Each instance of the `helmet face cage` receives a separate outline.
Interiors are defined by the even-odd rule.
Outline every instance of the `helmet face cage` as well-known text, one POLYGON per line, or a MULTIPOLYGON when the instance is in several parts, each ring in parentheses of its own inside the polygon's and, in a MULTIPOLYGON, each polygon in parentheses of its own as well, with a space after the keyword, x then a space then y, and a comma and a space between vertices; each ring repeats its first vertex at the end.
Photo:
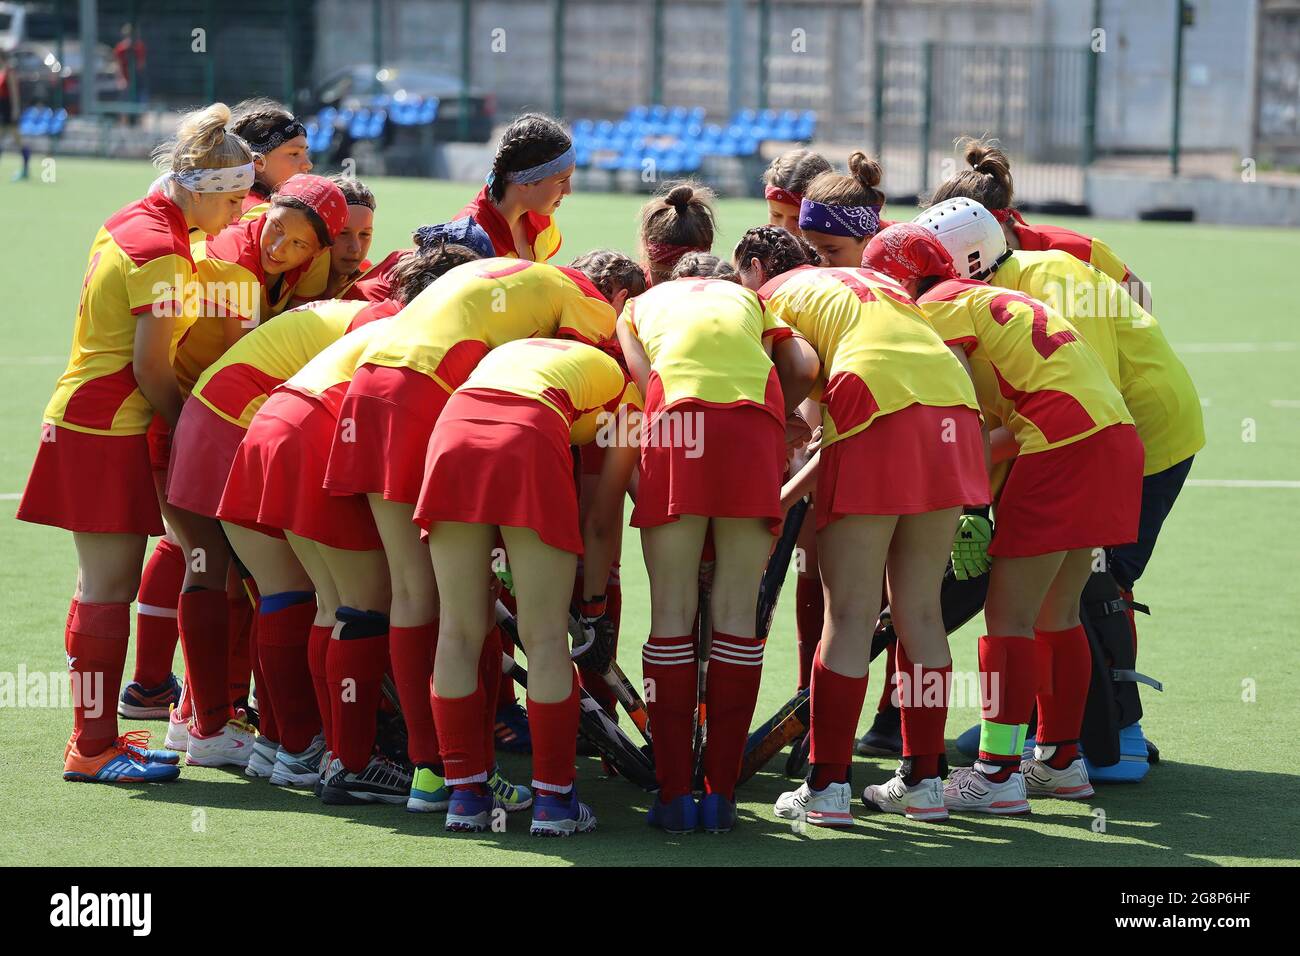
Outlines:
POLYGON ((1011 255, 1001 225, 980 203, 960 196, 935 205, 924 211, 913 222, 932 231, 950 254, 958 273, 968 278, 986 279, 1011 255))

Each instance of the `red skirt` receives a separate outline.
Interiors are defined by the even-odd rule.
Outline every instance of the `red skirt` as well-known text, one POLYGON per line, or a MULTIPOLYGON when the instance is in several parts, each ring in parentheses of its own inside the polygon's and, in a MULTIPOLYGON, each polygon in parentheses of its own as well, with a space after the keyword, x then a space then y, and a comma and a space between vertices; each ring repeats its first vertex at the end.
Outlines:
POLYGON ((1016 458, 994 511, 995 531, 988 553, 1002 557, 1025 557, 1077 549, 1116 546, 1136 541, 1141 503, 1144 450, 1133 425, 1113 425, 1071 444, 1016 458))
POLYGON ((780 494, 786 462, 784 427, 767 409, 749 404, 720 407, 686 400, 643 421, 639 485, 630 525, 641 528, 663 525, 687 514, 713 517, 766 519, 775 534, 782 524, 780 494))
POLYGON ((387 499, 414 505, 419 497, 430 435, 450 395, 430 377, 411 368, 364 365, 358 367, 340 407, 339 422, 350 421, 352 428, 345 442, 336 433, 330 447, 324 487, 334 495, 381 493, 387 499))
POLYGON ((452 394, 429 442, 425 473, 413 520, 427 530, 439 520, 533 529, 546 545, 577 554, 583 553, 573 459, 570 450, 568 428, 554 410, 533 399, 487 389, 466 389, 452 394))
POLYGON ((987 504, 990 499, 978 411, 964 406, 931 406, 916 404, 877 418, 863 431, 822 448, 815 493, 817 530, 846 515, 904 515, 987 504))
POLYGON ((194 513, 215 518, 234 459, 246 432, 244 428, 223 418, 202 402, 192 398, 186 401, 172 439, 172 451, 166 485, 166 498, 170 504, 194 513))
POLYGON ((172 431, 162 416, 155 413, 146 432, 151 467, 154 472, 159 472, 165 475, 169 467, 172 436, 172 431))
POLYGON ((330 495, 322 486, 329 447, 337 421, 321 401, 292 390, 275 391, 257 413, 234 458, 217 513, 219 518, 277 537, 282 529, 331 547, 354 551, 379 550, 382 546, 367 500, 363 497, 330 495))
POLYGON ((42 430, 42 440, 16 515, 20 520, 87 533, 113 533, 155 536, 165 533, 151 467, 148 440, 145 435, 96 435, 45 423, 42 430))

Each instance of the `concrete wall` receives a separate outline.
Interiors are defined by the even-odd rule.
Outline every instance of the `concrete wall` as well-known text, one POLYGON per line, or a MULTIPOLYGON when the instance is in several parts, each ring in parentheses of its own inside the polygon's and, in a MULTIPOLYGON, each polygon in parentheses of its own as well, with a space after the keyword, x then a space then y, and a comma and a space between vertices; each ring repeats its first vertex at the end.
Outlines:
POLYGON ((1193 208, 1198 221, 1226 224, 1300 227, 1300 187, 1275 183, 1204 179, 1188 177, 1173 179, 1122 172, 1099 171, 1094 167, 1085 173, 1085 195, 1094 215, 1102 218, 1129 219, 1146 210, 1165 207, 1193 208))

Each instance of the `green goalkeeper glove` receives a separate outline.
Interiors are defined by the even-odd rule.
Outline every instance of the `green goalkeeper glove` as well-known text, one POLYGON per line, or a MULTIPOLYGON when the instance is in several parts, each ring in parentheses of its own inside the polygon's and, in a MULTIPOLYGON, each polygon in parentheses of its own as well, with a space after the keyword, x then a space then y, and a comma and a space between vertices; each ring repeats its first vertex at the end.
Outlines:
POLYGON ((988 547, 992 537, 992 528, 987 518, 977 514, 962 514, 959 519, 958 527, 951 550, 951 559, 955 576, 959 581, 978 577, 988 572, 991 566, 991 560, 988 555, 988 547))

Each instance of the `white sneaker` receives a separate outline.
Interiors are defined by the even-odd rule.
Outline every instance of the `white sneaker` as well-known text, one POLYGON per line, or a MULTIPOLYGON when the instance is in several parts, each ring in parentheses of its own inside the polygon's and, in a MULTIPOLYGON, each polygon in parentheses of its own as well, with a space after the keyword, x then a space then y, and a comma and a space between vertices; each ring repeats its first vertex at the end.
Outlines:
POLYGON ((179 703, 170 706, 169 710, 167 730, 165 735, 164 748, 181 753, 187 752, 190 736, 188 725, 189 721, 180 717, 181 708, 179 703))
POLYGON ((253 750, 244 771, 246 776, 256 779, 266 779, 271 778, 280 747, 278 743, 258 734, 253 745, 253 750))
POLYGON ((944 790, 942 780, 937 777, 925 779, 912 786, 908 786, 901 774, 897 774, 884 784, 867 786, 862 793, 863 802, 870 808, 885 812, 901 814, 912 820, 931 822, 940 822, 948 819, 949 813, 944 801, 944 790))
POLYGON ((775 815, 781 819, 804 820, 810 824, 825 827, 851 827, 854 823, 851 812, 851 786, 847 783, 833 783, 819 791, 812 790, 805 781, 797 790, 784 793, 778 798, 774 806, 775 815))
POLYGON ((1052 755, 1046 752, 1049 748, 1035 747, 1033 757, 1022 761, 1020 769, 1025 782, 1027 795, 1037 797, 1053 797, 1072 800, 1085 799, 1094 795, 1095 791, 1089 780, 1084 760, 1078 757, 1063 769, 1055 769, 1045 761, 1052 755))
POLYGON ((216 734, 206 737, 200 736, 195 725, 190 728, 190 737, 187 750, 187 764, 206 767, 218 767, 228 765, 246 768, 252 756, 257 735, 242 715, 230 719, 216 734))
POLYGON ((949 810, 1009 815, 1029 814, 1031 810, 1027 799, 1024 778, 1020 773, 1013 773, 1002 783, 993 782, 977 767, 955 768, 944 786, 944 804, 949 810))
POLYGON ((283 746, 279 747, 270 776, 270 784, 277 786, 314 788, 320 777, 321 760, 325 750, 324 735, 318 734, 304 751, 295 754, 287 751, 283 746))

